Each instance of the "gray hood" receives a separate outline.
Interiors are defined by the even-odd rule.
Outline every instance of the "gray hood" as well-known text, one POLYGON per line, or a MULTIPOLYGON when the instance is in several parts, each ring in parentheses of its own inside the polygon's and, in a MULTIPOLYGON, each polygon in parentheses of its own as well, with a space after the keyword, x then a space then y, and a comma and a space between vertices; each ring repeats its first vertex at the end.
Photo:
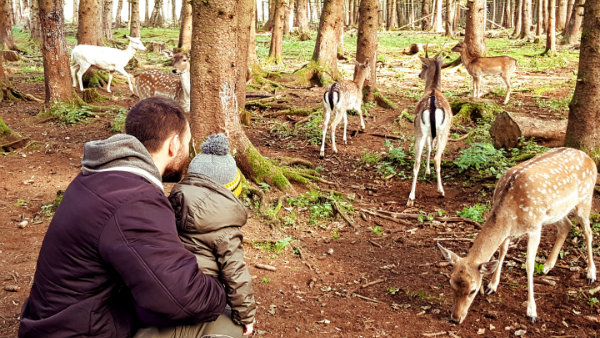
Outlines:
POLYGON ((82 175, 88 175, 99 172, 112 171, 124 171, 133 173, 143 177, 164 191, 161 175, 150 154, 143 144, 139 140, 133 136, 125 134, 116 134, 105 140, 101 140, 88 142, 84 145, 84 152, 82 160, 82 175))

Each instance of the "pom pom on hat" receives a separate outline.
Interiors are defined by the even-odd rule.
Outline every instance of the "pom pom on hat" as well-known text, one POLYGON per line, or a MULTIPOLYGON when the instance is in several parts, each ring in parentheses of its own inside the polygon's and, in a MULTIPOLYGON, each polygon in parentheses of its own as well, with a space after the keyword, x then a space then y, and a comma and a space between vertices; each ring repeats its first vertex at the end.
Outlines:
POLYGON ((229 145, 228 141, 226 137, 223 133, 218 133, 220 134, 215 134, 211 135, 205 140, 201 146, 201 151, 203 154, 207 154, 223 156, 229 154, 229 145))

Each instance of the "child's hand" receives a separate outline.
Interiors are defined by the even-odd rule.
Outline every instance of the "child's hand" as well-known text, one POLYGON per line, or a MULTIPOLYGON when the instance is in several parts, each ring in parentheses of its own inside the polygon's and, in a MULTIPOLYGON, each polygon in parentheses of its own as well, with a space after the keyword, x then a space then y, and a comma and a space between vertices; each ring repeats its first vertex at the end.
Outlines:
POLYGON ((253 328, 254 324, 252 323, 253 324, 248 324, 244 325, 243 337, 244 336, 252 336, 253 332, 253 328))

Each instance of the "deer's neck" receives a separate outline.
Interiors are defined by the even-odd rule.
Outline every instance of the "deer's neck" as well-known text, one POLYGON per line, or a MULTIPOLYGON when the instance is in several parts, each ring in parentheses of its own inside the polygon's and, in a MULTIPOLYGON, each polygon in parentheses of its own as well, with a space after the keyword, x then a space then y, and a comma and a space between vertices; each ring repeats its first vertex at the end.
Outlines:
POLYGON ((467 67, 472 63, 475 58, 471 56, 466 48, 462 51, 461 56, 461 60, 465 66, 466 67, 467 67))
POLYGON ((190 91, 191 81, 190 72, 191 71, 187 70, 182 73, 181 74, 181 80, 183 91, 185 97, 188 98, 190 97, 190 91))
MULTIPOLYGON (((478 264, 488 262, 500 246, 510 235, 510 227, 502 222, 494 221, 487 221, 477 236, 467 256, 467 258, 473 263, 478 264)), ((490 218, 494 216, 490 216, 490 218)))
POLYGON ((441 67, 440 67, 436 65, 435 70, 432 76, 427 79, 425 89, 426 93, 434 90, 441 91, 441 67))
POLYGON ((362 91, 367 76, 366 72, 362 72, 358 74, 354 82, 356 82, 359 91, 362 91))
POLYGON ((132 47, 131 42, 124 51, 130 59, 135 55, 136 51, 136 49, 132 47))

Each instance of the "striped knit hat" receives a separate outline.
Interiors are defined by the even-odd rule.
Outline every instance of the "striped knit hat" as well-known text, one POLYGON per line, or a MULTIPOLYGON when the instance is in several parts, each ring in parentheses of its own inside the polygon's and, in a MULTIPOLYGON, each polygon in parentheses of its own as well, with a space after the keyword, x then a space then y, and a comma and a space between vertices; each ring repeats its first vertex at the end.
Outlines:
POLYGON ((235 196, 239 196, 242 190, 241 181, 241 174, 234 159, 229 153, 229 144, 227 138, 223 133, 210 135, 201 146, 201 153, 195 156, 191 162, 188 169, 188 173, 197 174, 201 174, 207 176, 216 182, 223 185, 231 191, 235 196))

